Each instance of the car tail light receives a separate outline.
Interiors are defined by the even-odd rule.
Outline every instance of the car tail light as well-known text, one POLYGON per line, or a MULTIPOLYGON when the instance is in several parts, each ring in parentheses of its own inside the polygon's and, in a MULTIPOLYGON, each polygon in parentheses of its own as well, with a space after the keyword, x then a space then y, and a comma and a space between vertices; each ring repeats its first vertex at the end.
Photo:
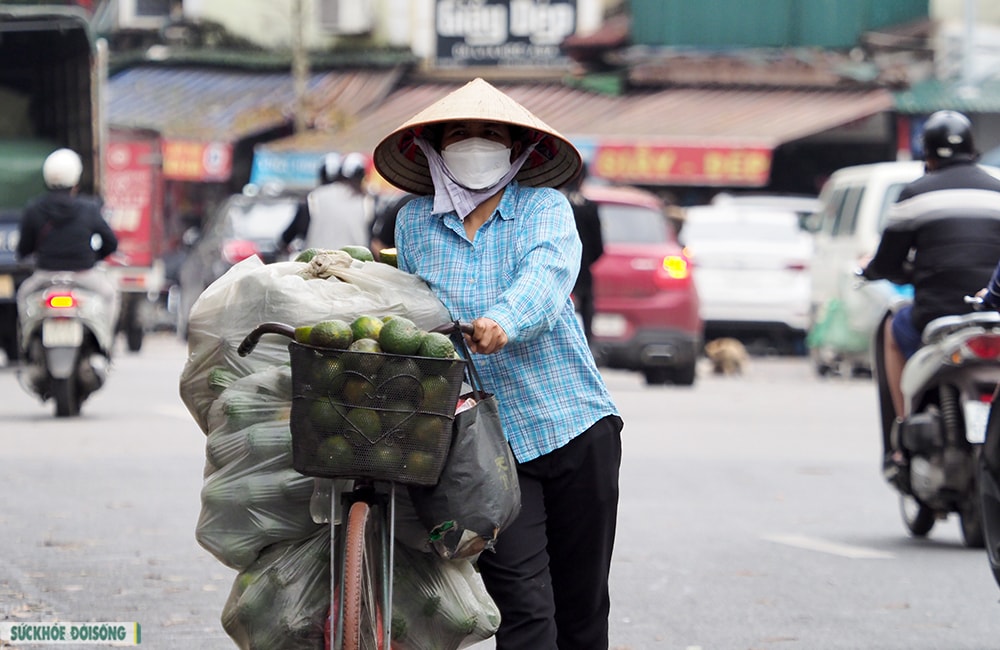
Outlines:
POLYGON ((230 264, 235 264, 243 260, 259 253, 259 251, 255 243, 245 240, 229 240, 224 243, 222 249, 223 258, 230 264))
POLYGON ((791 262, 786 265, 786 270, 799 272, 800 271, 808 271, 809 267, 808 263, 804 261, 794 261, 796 262, 791 262))
POLYGON ((59 293, 52 293, 47 295, 45 303, 48 308, 59 309, 73 308, 77 306, 77 300, 73 293, 69 292, 61 292, 59 293))
POLYGON ((1000 358, 1000 336, 991 334, 985 334, 969 339, 965 344, 965 349, 977 358, 986 360, 1000 358))
POLYGON ((690 261, 688 258, 682 255, 668 255, 663 258, 661 263, 658 267, 654 276, 656 285, 663 288, 670 288, 689 281, 691 276, 690 261))

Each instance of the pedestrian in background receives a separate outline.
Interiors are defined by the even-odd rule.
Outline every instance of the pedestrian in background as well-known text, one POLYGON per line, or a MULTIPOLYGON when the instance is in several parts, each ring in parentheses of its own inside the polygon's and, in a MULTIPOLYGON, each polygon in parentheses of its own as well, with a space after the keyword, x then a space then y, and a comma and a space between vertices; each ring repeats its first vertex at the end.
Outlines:
POLYGON ((588 168, 585 162, 578 176, 562 187, 572 207, 577 230, 582 244, 580 270, 572 292, 583 324, 584 332, 588 341, 592 341, 592 324, 594 313, 593 279, 591 267, 603 255, 603 239, 597 204, 583 196, 582 187, 588 176, 588 168))

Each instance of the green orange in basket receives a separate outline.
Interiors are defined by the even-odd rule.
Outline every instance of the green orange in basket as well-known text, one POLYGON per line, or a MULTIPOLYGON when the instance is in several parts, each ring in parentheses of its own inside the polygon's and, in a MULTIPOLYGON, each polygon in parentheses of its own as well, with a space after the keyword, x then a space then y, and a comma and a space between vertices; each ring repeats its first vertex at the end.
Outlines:
POLYGON ((403 460, 403 452, 397 445, 388 445, 380 443, 374 446, 373 450, 372 461, 374 468, 381 472, 397 472, 401 467, 403 460))
POLYGON ((414 359, 405 357, 397 358, 388 358, 378 370, 377 379, 379 384, 387 384, 383 387, 401 397, 419 391, 418 384, 422 376, 420 366, 414 359))
POLYGON ((348 349, 348 352, 355 353, 367 353, 365 354, 348 354, 345 359, 346 366, 350 369, 361 373, 369 377, 374 377, 380 367, 385 360, 384 356, 381 356, 382 350, 377 341, 373 339, 364 338, 354 341, 348 349))
POLYGON ((343 364, 340 358, 330 357, 318 357, 314 361, 310 368, 312 389, 316 393, 324 395, 344 380, 340 379, 344 369, 343 364))
POLYGON ((365 377, 352 371, 342 374, 343 381, 338 384, 336 392, 330 392, 333 400, 342 402, 350 407, 366 406, 375 392, 373 384, 365 377))
POLYGON ((424 335, 417 353, 419 356, 446 359, 454 358, 456 351, 454 345, 448 336, 437 332, 429 332, 424 335))
POLYGON ((454 404, 446 404, 453 391, 449 380, 442 376, 438 375, 433 375, 425 378, 421 381, 421 387, 423 398, 421 402, 422 409, 442 413, 448 412, 449 405, 452 410, 454 410, 454 404))
POLYGON ((299 343, 305 344, 309 344, 311 335, 312 326, 310 325, 296 327, 294 330, 294 340, 299 343))
POLYGON ((345 409, 330 402, 327 398, 314 399, 309 406, 308 416, 312 429, 317 432, 330 433, 342 431, 348 426, 345 416, 345 409))
POLYGON ((381 436, 381 422, 378 412, 372 409, 362 408, 354 408, 347 412, 346 418, 349 422, 349 426, 370 441, 378 440, 381 436))
POLYGON ((425 333, 413 321, 401 316, 397 316, 384 324, 380 333, 379 342, 384 351, 391 354, 414 355, 419 349, 425 333))
POLYGON ((365 337, 354 340, 348 348, 351 351, 358 352, 381 353, 382 349, 377 340, 365 337))
POLYGON ((345 349, 349 347, 353 341, 353 336, 350 324, 342 320, 336 319, 332 319, 319 322, 313 325, 309 335, 309 343, 314 346, 338 349, 345 349))
POLYGON ((363 315, 356 318, 351 324, 352 333, 355 340, 367 338, 377 341, 383 325, 383 321, 379 318, 369 315, 363 315))
POLYGON ((415 445, 425 449, 437 449, 444 435, 450 431, 450 421, 442 417, 424 414, 418 414, 413 419, 413 423, 410 432, 409 438, 415 445))
POLYGON ((317 460, 325 466, 335 469, 347 470, 352 466, 354 458, 354 449, 352 444, 342 434, 336 434, 330 436, 321 442, 317 450, 317 460))
POLYGON ((437 464, 436 458, 433 454, 422 451, 414 451, 407 454, 405 460, 405 469, 408 473, 419 476, 425 476, 430 474, 437 464))
POLYGON ((383 433, 389 435, 397 436, 401 433, 397 429, 401 427, 410 428, 412 419, 418 416, 413 413, 414 405, 404 400, 397 399, 386 402, 380 412, 383 433))

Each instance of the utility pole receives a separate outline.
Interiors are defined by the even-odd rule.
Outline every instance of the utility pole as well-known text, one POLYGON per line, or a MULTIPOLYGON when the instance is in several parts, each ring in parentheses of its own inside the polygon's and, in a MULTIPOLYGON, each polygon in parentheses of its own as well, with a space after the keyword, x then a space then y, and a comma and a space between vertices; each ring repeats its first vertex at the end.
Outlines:
POLYGON ((303 0, 293 0, 292 11, 292 70, 294 101, 294 133, 300 133, 307 130, 306 109, 306 100, 307 82, 309 75, 308 59, 304 43, 304 29, 303 0))

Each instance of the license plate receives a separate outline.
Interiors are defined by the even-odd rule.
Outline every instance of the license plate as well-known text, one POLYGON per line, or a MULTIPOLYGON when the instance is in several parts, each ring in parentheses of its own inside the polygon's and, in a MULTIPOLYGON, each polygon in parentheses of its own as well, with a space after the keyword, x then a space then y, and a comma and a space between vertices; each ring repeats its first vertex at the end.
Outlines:
POLYGON ((626 319, 622 316, 617 314, 597 313, 592 320, 592 331, 595 336, 606 337, 619 337, 624 335, 627 330, 627 326, 626 319))
POLYGON ((75 347, 82 343, 83 337, 83 326, 79 321, 71 319, 48 319, 43 322, 42 333, 42 342, 45 347, 75 347))
POLYGON ((990 408, 990 404, 985 402, 973 401, 964 402, 964 413, 966 425, 966 433, 968 442, 974 444, 982 444, 985 440, 986 431, 990 408))
POLYGON ((0 299, 4 299, 13 298, 15 295, 14 277, 6 274, 0 274, 0 299))

